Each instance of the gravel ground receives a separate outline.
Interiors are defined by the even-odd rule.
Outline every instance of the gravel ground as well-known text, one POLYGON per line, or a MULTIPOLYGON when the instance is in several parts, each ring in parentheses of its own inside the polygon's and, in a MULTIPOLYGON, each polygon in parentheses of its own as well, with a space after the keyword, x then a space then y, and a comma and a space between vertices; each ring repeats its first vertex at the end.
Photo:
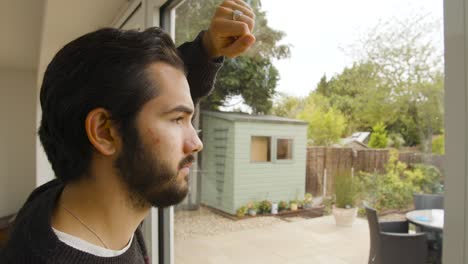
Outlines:
POLYGON ((184 239, 202 236, 211 236, 224 234, 228 233, 274 225, 275 224, 285 222, 278 217, 257 217, 246 219, 236 220, 232 220, 214 212, 203 206, 202 206, 197 210, 181 210, 175 212, 174 223, 175 224, 174 233, 175 239, 184 239))
MULTIPOLYGON (((261 217, 255 217, 246 219, 232 220, 217 213, 204 206, 200 206, 199 210, 177 210, 175 213, 174 222, 175 226, 174 230, 175 239, 186 239, 195 237, 220 235, 228 233, 274 225, 278 223, 302 221, 306 218, 300 216, 294 217, 275 217, 271 216, 261 217)), ((380 221, 405 220, 405 214, 393 213, 378 217, 380 221)))

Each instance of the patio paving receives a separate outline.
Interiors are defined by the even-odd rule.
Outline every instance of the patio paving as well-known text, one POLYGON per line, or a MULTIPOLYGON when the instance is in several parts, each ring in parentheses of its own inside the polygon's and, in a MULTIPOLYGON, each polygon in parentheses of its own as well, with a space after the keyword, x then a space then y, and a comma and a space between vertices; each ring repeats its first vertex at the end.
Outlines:
POLYGON ((352 227, 337 227, 332 216, 325 216, 317 218, 306 219, 290 222, 282 222, 263 227, 217 235, 190 237, 192 238, 175 238, 175 264, 221 264, 260 264, 264 263, 273 264, 303 264, 308 263, 321 264, 360 264, 367 263, 369 248, 369 233, 367 220, 358 218, 352 227))

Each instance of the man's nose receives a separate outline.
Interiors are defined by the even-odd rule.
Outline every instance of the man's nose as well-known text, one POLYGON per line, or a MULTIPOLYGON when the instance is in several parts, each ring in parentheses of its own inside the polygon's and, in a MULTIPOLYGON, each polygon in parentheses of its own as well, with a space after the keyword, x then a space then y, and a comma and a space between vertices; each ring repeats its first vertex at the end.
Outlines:
POLYGON ((190 154, 198 152, 202 150, 203 148, 203 144, 201 140, 196 133, 193 133, 193 136, 189 139, 184 142, 184 153, 186 154, 190 154))

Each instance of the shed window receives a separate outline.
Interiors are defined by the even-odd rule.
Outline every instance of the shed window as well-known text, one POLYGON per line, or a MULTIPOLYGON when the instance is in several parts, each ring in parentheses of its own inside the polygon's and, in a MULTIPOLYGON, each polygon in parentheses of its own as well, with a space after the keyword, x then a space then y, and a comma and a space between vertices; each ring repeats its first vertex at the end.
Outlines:
POLYGON ((292 160, 292 156, 293 140, 291 139, 277 139, 277 144, 276 159, 279 160, 292 160))
POLYGON ((271 152, 271 138, 269 137, 257 136, 252 136, 251 139, 251 161, 256 162, 270 162, 271 160, 270 156, 271 152))

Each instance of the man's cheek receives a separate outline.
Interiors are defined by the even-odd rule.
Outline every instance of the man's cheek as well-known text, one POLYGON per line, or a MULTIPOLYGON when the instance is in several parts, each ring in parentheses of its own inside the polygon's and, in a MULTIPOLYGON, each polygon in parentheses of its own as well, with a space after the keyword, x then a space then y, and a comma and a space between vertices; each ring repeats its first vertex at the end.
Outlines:
POLYGON ((157 145, 159 145, 161 141, 160 137, 156 135, 158 134, 157 133, 149 128, 147 130, 147 134, 148 134, 152 143, 152 144, 157 145))

